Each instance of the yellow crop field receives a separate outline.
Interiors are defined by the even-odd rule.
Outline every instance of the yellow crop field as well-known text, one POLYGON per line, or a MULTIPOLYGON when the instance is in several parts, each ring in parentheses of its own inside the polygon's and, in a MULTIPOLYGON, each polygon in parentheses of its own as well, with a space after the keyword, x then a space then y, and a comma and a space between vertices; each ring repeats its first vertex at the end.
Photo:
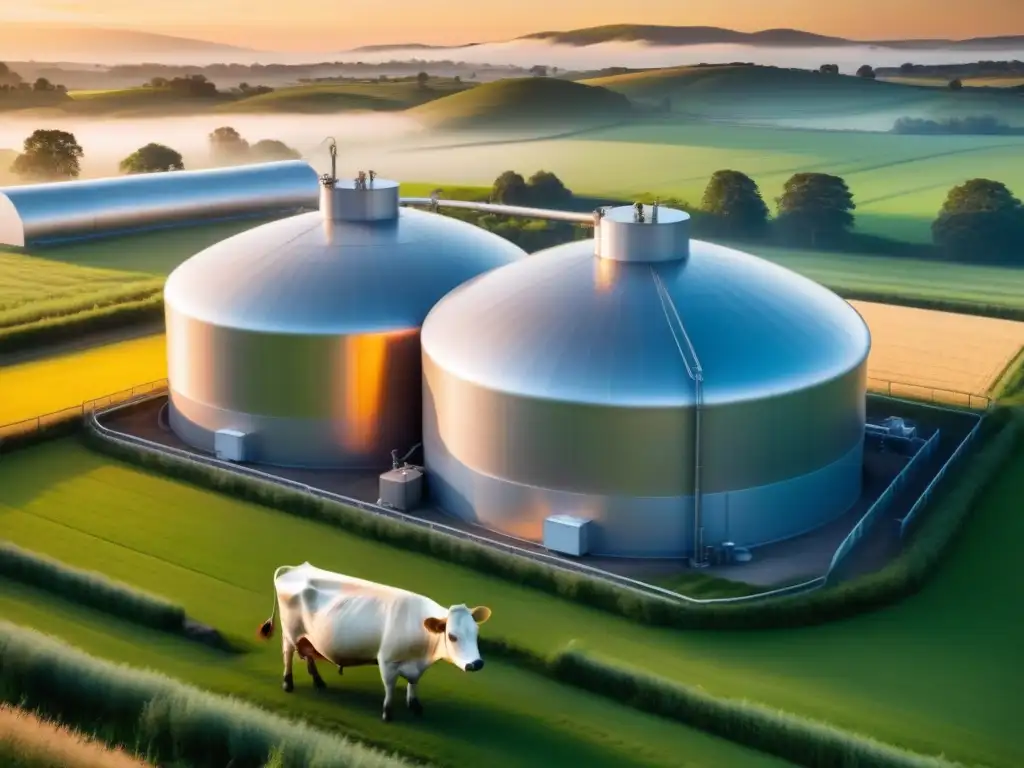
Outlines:
POLYGON ((1024 323, 1014 321, 856 301, 850 301, 868 324, 872 337, 872 350, 868 365, 872 388, 881 388, 883 382, 896 382, 924 388, 935 388, 979 395, 985 395, 1024 346, 1024 323))
POLYGON ((102 397, 134 386, 166 377, 165 336, 158 334, 8 366, 0 367, 0 425, 6 425, 80 405, 85 401, 102 397))

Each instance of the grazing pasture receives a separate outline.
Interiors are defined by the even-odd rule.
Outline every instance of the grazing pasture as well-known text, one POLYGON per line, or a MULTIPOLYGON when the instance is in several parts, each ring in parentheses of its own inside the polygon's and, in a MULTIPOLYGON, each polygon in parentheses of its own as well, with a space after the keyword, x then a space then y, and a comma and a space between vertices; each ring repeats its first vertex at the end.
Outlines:
POLYGON ((867 323, 872 335, 872 350, 869 360, 869 378, 951 390, 971 394, 985 394, 992 388, 1009 365, 1024 347, 1024 322, 1013 321, 864 302, 851 302, 867 323))
MULTIPOLYGON (((1024 491, 1024 452, 983 499, 951 562, 922 592, 894 608, 835 624, 797 630, 756 632, 686 632, 651 629, 423 556, 395 550, 316 524, 128 468, 91 453, 71 441, 60 441, 8 455, 0 464, 0 525, 14 543, 162 594, 184 606, 189 614, 230 634, 248 635, 269 613, 273 598, 271 575, 277 565, 302 561, 427 593, 444 603, 488 604, 495 612, 482 634, 504 638, 541 653, 554 652, 573 640, 584 649, 723 696, 744 698, 831 723, 915 751, 1007 768, 1024 762, 1024 745, 1017 736, 1015 697, 1024 681, 1019 649, 1024 642, 1024 627, 1003 607, 1024 600, 1024 585, 1007 570, 1013 563, 991 556, 991 540, 1014 540, 1024 533, 1016 502, 1024 491)), ((613 705, 598 702, 499 663, 489 664, 482 679, 446 669, 431 670, 422 692, 428 718, 420 725, 400 719, 392 733, 379 727, 380 682, 375 670, 353 670, 332 681, 325 702, 317 700, 299 672, 294 700, 280 694, 280 653, 276 642, 230 660, 108 619, 99 621, 78 607, 53 610, 51 599, 15 585, 0 596, 0 610, 17 622, 59 634, 90 652, 156 668, 215 691, 239 693, 266 706, 291 710, 322 724, 350 727, 376 738, 399 738, 420 753, 444 754, 454 761, 489 758, 503 765, 525 764, 545 751, 594 764, 678 764, 680 750, 699 764, 752 764, 753 756, 723 755, 715 742, 672 730, 613 705), (613 736, 599 724, 621 723, 613 736)))
MULTIPOLYGON (((315 563, 429 593, 446 604, 483 602, 491 593, 476 577, 422 557, 412 557, 320 526, 127 469, 65 441, 6 456, 0 466, 0 526, 14 542, 50 540, 44 551, 70 565, 89 564, 136 585, 160 585, 163 592, 188 601, 190 614, 204 622, 215 616, 219 630, 251 639, 251 653, 230 657, 81 608, 21 585, 4 583, 0 593, 0 612, 11 621, 54 633, 91 653, 142 667, 150 667, 212 691, 237 695, 284 714, 302 717, 315 725, 352 731, 383 745, 397 747, 444 765, 522 766, 573 761, 596 766, 678 766, 678 749, 685 750, 693 766, 743 765, 780 766, 785 763, 571 689, 489 658, 485 672, 472 676, 445 665, 429 671, 419 690, 427 713, 421 722, 399 707, 394 724, 380 724, 381 682, 376 668, 349 669, 343 677, 325 673, 329 690, 317 696, 300 664, 296 666, 296 693, 285 695, 280 688, 282 668, 279 635, 265 645, 255 639, 255 629, 269 615, 274 597, 272 574, 277 565, 309 559, 315 563), (26 471, 36 479, 17 488, 9 481, 26 471), (59 478, 47 468, 55 458, 64 467, 59 478)), ((493 631, 489 622, 482 634, 496 636, 522 618, 509 615, 493 631)))

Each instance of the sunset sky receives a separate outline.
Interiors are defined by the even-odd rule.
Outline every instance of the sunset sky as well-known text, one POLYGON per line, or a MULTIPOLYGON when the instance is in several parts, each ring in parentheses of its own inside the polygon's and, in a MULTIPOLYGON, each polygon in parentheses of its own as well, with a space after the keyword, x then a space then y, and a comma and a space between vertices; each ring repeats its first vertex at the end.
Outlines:
POLYGON ((3 0, 0 4, 0 21, 57 22, 128 28, 207 39, 225 43, 276 50, 328 50, 353 45, 389 42, 421 42, 445 44, 506 39, 530 32, 618 23, 633 23, 722 26, 747 31, 779 27, 798 28, 819 33, 863 39, 940 37, 951 38, 1024 34, 1024 0, 858 0, 826 3, 821 0, 580 0, 286 0, 34 0, 3 0))

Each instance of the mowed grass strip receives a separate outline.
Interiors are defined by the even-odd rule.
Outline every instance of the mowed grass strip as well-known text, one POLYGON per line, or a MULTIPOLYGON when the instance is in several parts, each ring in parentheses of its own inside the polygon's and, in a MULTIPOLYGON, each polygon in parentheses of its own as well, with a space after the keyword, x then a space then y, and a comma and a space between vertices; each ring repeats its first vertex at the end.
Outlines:
MULTIPOLYGON (((1024 533, 1015 500, 1024 492, 1024 454, 985 500, 953 560, 923 592, 892 609, 832 625, 790 631, 698 633, 651 629, 423 556, 399 551, 331 529, 110 463, 67 440, 8 455, 0 465, 0 524, 15 543, 165 595, 183 605, 192 617, 233 634, 251 633, 272 607, 271 573, 277 565, 309 561, 326 568, 426 593, 443 603, 484 603, 495 611, 484 632, 546 655, 574 641, 582 648, 717 695, 752 700, 918 752, 1005 768, 1024 764, 1024 746, 1017 737, 1014 697, 1024 684, 1019 649, 1024 643, 1024 627, 1002 608, 1024 600, 1024 585, 1003 571, 1010 565, 990 556, 992 540, 1014 540, 1024 533)), ((447 725, 429 720, 432 705, 453 714, 475 707, 505 723, 539 719, 549 740, 565 729, 576 739, 627 739, 626 732, 660 743, 658 734, 639 736, 643 728, 587 737, 593 722, 576 719, 550 688, 542 695, 527 678, 510 670, 479 681, 442 668, 425 682, 426 732, 438 737, 447 725)), ((249 696, 291 707, 277 697, 281 669, 277 644, 255 653, 195 668, 201 652, 131 650, 134 658, 154 658, 171 674, 249 696)), ((309 708, 310 716, 336 718, 375 732, 379 697, 377 674, 354 671, 330 687, 361 692, 361 707, 346 709, 309 708)), ((80 637, 66 613, 33 609, 29 598, 3 606, 32 626, 59 627, 104 656, 121 652, 109 635, 80 637)), ((519 735, 502 730, 503 749, 515 749, 519 735)), ((488 722, 477 721, 472 732, 487 732, 488 722)), ((454 724, 447 737, 459 738, 454 724)))
POLYGON ((850 304, 861 314, 871 330, 872 348, 869 360, 869 377, 876 380, 905 383, 925 388, 939 388, 983 396, 992 388, 1024 346, 1024 322, 998 319, 857 301, 850 304))
POLYGON ((7 768, 147 768, 149 764, 119 749, 112 749, 69 729, 43 719, 34 714, 0 703, 0 763, 7 768))
MULTIPOLYGON (((325 673, 330 691, 317 697, 300 664, 296 669, 296 694, 280 692, 282 665, 279 640, 258 644, 254 630, 269 614, 273 603, 272 572, 278 564, 308 560, 334 569, 426 592, 444 603, 483 602, 494 596, 488 580, 421 556, 411 556, 310 523, 110 464, 68 441, 5 456, 0 466, 0 528, 20 546, 34 541, 36 548, 77 567, 91 567, 144 589, 155 589, 186 606, 189 615, 208 624, 217 615, 221 631, 252 638, 254 652, 233 658, 75 606, 19 584, 3 584, 0 612, 10 620, 58 635, 93 654, 159 670, 203 688, 239 696, 326 727, 343 728, 380 744, 400 746, 441 764, 516 766, 574 763, 601 766, 667 766, 683 764, 698 766, 785 764, 725 742, 563 686, 492 658, 483 675, 470 676, 446 665, 431 670, 420 688, 427 715, 419 722, 400 709, 392 726, 379 723, 383 689, 376 669, 350 670, 342 677, 325 673), (50 464, 56 458, 67 472, 54 477, 50 464), (69 504, 76 510, 66 517, 53 506, 69 504)), ((498 624, 496 615, 483 631, 496 637, 531 613, 518 610, 498 624)), ((544 615, 529 620, 543 631, 544 615)), ((533 593, 516 590, 519 600, 533 593)))
POLYGON ((167 366, 164 335, 160 334, 77 351, 62 353, 46 358, 0 367, 0 427, 43 415, 81 406, 84 401, 99 398, 166 377, 167 366))

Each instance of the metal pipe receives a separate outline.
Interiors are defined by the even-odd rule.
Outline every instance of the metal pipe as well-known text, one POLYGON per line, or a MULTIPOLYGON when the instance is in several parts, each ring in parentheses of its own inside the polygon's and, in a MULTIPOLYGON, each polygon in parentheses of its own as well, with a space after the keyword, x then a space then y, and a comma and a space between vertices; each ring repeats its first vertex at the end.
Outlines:
POLYGON ((667 321, 688 376, 694 382, 695 404, 694 431, 694 514, 693 525, 694 547, 693 567, 703 567, 707 564, 703 561, 702 491, 702 462, 701 427, 703 404, 703 373, 701 364, 676 307, 660 275, 651 266, 651 272, 667 321), (691 365, 677 337, 672 321, 673 319, 692 359, 691 365))
POLYGON ((414 206, 455 208, 509 216, 550 220, 595 225, 599 217, 596 213, 585 213, 499 204, 456 200, 449 200, 431 197, 403 197, 399 199, 401 205, 414 206))

